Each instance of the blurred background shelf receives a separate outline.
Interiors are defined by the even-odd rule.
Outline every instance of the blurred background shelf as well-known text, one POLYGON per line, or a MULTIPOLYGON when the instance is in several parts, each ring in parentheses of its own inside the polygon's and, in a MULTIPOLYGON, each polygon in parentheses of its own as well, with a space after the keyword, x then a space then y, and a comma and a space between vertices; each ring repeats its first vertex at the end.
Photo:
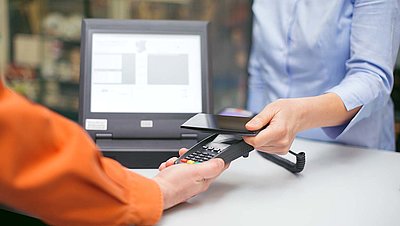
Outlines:
POLYGON ((55 0, 51 1, 47 0, 31 0, 29 1, 17 0, 7 1, 8 6, 8 28, 9 32, 8 45, 10 45, 8 63, 4 70, 8 84, 22 94, 35 101, 75 121, 79 120, 78 119, 79 75, 80 59, 80 31, 82 18, 87 17, 88 9, 91 1, 65 0, 55 0))
POLYGON ((247 80, 247 59, 250 46, 251 26, 251 1, 247 0, 96 0, 14 0, 7 2, 9 27, 9 43, 10 47, 8 64, 5 71, 9 85, 29 98, 50 108, 77 122, 78 117, 79 69, 80 26, 82 18, 151 19, 207 20, 211 22, 210 27, 210 36, 212 64, 212 73, 214 77, 214 108, 216 113, 226 107, 232 107, 245 108, 245 103, 247 80))

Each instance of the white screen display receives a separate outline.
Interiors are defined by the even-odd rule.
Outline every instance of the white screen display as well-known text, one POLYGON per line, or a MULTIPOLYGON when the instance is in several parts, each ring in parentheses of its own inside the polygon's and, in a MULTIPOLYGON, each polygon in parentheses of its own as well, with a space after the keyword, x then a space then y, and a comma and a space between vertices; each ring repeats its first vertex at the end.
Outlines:
POLYGON ((202 111, 201 56, 200 35, 135 34, 117 34, 95 33, 92 37, 91 102, 91 112, 132 113, 196 113, 202 111))

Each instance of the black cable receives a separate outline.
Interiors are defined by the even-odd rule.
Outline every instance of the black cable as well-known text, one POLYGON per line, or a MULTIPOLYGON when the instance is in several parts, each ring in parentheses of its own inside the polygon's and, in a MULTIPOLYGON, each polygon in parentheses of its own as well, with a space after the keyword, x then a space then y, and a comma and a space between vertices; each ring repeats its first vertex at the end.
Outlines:
POLYGON ((295 163, 288 160, 280 156, 275 154, 271 154, 259 151, 258 152, 261 156, 282 167, 291 172, 296 174, 301 172, 304 169, 305 165, 305 152, 295 153, 289 149, 289 153, 295 156, 296 157, 296 161, 295 163))

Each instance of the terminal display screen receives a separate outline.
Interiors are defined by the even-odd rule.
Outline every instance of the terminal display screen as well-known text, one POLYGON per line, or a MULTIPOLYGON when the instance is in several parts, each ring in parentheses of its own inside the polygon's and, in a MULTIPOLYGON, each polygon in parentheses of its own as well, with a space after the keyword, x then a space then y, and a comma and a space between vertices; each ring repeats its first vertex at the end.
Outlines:
POLYGON ((164 34, 140 34, 94 33, 92 37, 91 72, 90 112, 101 113, 105 112, 112 113, 196 113, 202 111, 201 46, 200 35, 164 34))

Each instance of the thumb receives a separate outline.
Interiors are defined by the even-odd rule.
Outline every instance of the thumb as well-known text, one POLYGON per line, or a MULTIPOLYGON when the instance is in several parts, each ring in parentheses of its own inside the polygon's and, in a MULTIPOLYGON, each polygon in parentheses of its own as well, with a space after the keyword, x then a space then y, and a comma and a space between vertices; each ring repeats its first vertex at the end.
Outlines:
POLYGON ((250 130, 250 131, 254 130, 258 130, 262 128, 270 122, 273 117, 273 113, 266 108, 265 109, 255 116, 248 122, 246 124, 246 129, 250 130))
POLYGON ((207 179, 209 178, 213 178, 219 175, 224 169, 225 164, 223 160, 220 158, 214 158, 216 159, 211 159, 208 161, 198 164, 195 165, 198 171, 198 175, 202 177, 198 179, 203 179, 203 178, 207 179))

